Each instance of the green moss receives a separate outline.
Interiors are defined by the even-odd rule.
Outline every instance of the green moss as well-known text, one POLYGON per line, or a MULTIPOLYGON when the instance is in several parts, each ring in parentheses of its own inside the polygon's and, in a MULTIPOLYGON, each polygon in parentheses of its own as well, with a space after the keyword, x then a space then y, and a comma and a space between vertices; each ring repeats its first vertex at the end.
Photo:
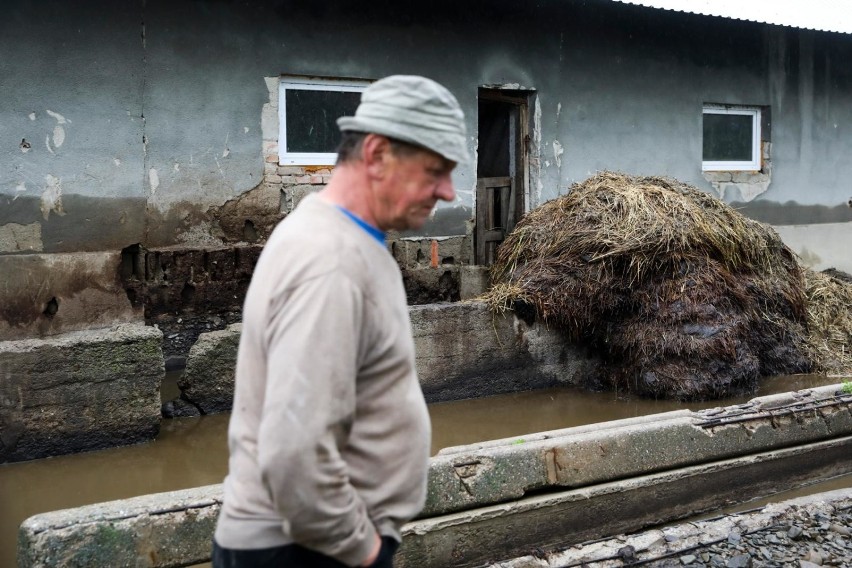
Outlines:
POLYGON ((846 394, 852 394, 852 381, 844 381, 842 385, 842 392, 846 394))
POLYGON ((135 565, 136 545, 134 537, 130 532, 116 528, 113 524, 100 524, 94 534, 78 547, 73 552, 63 565, 84 567, 97 566, 126 566, 135 565))

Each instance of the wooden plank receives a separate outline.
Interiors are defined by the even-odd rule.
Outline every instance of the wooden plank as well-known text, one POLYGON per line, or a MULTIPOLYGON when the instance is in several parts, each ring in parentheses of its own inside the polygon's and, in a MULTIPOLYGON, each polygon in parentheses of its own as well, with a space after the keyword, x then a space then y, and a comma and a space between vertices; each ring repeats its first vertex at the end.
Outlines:
POLYGON ((500 208, 499 227, 505 231, 509 223, 510 211, 509 205, 511 189, 511 184, 509 187, 500 187, 500 208))
POLYGON ((513 229, 517 221, 518 217, 516 213, 517 207, 517 202, 518 194, 517 189, 518 185, 516 176, 512 181, 508 197, 505 203, 505 218, 504 229, 507 236, 513 229))
POLYGON ((528 93, 527 91, 517 91, 518 95, 504 94, 502 92, 493 90, 480 90, 479 95, 479 100, 484 100, 507 103, 519 106, 525 106, 528 93))
POLYGON ((486 223, 484 229, 487 231, 496 227, 499 220, 499 217, 495 215, 495 202, 496 194, 493 188, 488 187, 486 195, 486 204, 487 212, 486 223))
POLYGON ((511 178, 507 176, 505 177, 499 177, 479 178, 477 181, 477 187, 481 184, 486 187, 498 187, 509 186, 511 183, 511 178))
POLYGON ((479 264, 492 264, 495 258, 497 245, 505 239, 507 223, 512 216, 510 205, 512 201, 512 188, 514 184, 512 177, 491 177, 477 179, 476 202, 476 225, 474 234, 475 262, 479 264))
POLYGON ((485 200, 486 192, 486 187, 482 180, 478 180, 476 193, 475 212, 474 249, 475 256, 474 260, 476 264, 485 264, 486 260, 486 246, 484 238, 485 200))
POLYGON ((484 231, 482 239, 485 243, 492 242, 501 242, 505 237, 505 231, 498 229, 493 229, 484 231))

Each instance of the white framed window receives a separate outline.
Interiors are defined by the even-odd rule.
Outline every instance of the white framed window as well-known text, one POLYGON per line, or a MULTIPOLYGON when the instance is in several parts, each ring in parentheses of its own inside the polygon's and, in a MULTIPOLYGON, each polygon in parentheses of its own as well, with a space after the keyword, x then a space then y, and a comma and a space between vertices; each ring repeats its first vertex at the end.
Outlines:
POLYGON ((761 171, 761 109, 757 107, 743 107, 723 105, 704 105, 703 110, 703 148, 702 171, 761 171))
POLYGON ((341 136, 336 121, 340 116, 352 116, 360 101, 361 92, 370 84, 366 81, 326 79, 298 77, 281 77, 279 91, 279 165, 334 165, 336 158, 336 150, 341 136))

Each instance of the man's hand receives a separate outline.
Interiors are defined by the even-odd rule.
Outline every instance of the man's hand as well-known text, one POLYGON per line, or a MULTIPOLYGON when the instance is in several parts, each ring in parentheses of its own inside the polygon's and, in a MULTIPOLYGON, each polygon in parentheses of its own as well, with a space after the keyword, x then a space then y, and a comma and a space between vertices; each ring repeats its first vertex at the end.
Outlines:
POLYGON ((382 542, 381 537, 376 533, 373 547, 371 550, 370 554, 361 566, 365 568, 370 566, 374 564, 378 557, 381 550, 382 542))

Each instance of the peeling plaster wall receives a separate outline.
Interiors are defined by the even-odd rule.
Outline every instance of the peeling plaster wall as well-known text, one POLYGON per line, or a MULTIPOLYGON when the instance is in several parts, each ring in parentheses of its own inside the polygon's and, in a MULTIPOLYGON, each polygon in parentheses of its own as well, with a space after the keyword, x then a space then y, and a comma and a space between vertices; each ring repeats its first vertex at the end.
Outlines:
MULTIPOLYGON (((744 206, 747 214, 784 226, 805 226, 783 234, 795 251, 819 244, 816 228, 830 211, 833 241, 849 242, 852 237, 852 209, 844 204, 852 197, 852 85, 852 37, 649 9, 602 0, 545 2, 534 5, 506 1, 425 4, 289 1, 137 0, 129 2, 44 0, 7 6, 0 27, 0 272, 6 255, 117 250, 139 242, 147 247, 198 247, 261 241, 272 227, 301 197, 326 181, 329 171, 288 171, 267 160, 276 151, 263 126, 274 120, 275 78, 282 74, 375 79, 393 73, 419 73, 441 81, 456 94, 467 116, 470 155, 476 156, 477 88, 484 85, 511 85, 534 90, 528 206, 536 206, 600 169, 673 176, 744 206), (771 172, 713 185, 701 172, 702 104, 708 102, 769 106, 771 110, 771 172)), ((467 234, 473 213, 474 163, 460 166, 453 176, 459 194, 455 203, 442 205, 421 233, 426 236, 467 234)), ((852 262, 838 245, 814 251, 823 263, 852 272, 852 262)))
MULTIPOLYGON (((279 168, 265 159, 278 151, 264 134, 264 128, 277 138, 277 77, 283 73, 298 75, 376 78, 393 73, 418 73, 436 77, 458 93, 469 116, 476 120, 476 85, 466 79, 474 73, 475 61, 464 62, 464 70, 447 74, 445 60, 469 41, 461 24, 440 26, 433 16, 434 29, 399 23, 409 9, 332 2, 318 6, 300 1, 279 5, 267 2, 247 2, 236 9, 228 2, 189 2, 178 5, 157 1, 146 3, 146 54, 148 58, 145 105, 150 111, 146 118, 147 157, 146 172, 156 172, 158 184, 149 201, 152 207, 148 238, 166 239, 156 244, 165 245, 173 232, 184 230, 183 217, 196 224, 213 207, 261 184, 285 189, 284 208, 318 183, 310 179, 328 173, 279 168), (418 36, 429 49, 417 49, 411 41, 418 36), (175 106, 174 100, 193 101, 187 105, 175 106), (182 129, 175 128, 176 123, 190 126, 182 129)), ((424 234, 463 234, 472 210, 473 168, 470 164, 455 173, 460 199, 441 208, 424 234)))
POLYGON ((141 323, 143 319, 142 311, 133 307, 119 279, 121 253, 101 252, 83 253, 29 254, 0 256, 0 342, 31 337, 43 337, 85 329, 106 327, 119 323, 141 323))
POLYGON ((143 238, 146 193, 142 185, 142 111, 143 53, 140 38, 140 11, 138 3, 74 3, 50 0, 9 4, 0 19, 0 83, 2 87, 0 115, 0 228, 12 223, 28 226, 39 225, 41 245, 25 247, 0 247, 0 252, 25 252, 29 250, 51 252, 112 250, 143 238))
MULTIPOLYGON (((615 4, 607 1, 546 3, 533 7, 506 2, 473 2, 455 8, 477 17, 463 18, 423 6, 379 6, 362 2, 289 3, 140 0, 117 8, 102 0, 90 0, 70 6, 55 0, 10 8, 0 40, 2 52, 23 54, 0 61, 10 99, 1 109, 0 133, 7 142, 0 159, 9 166, 0 173, 0 196, 6 200, 0 223, 43 223, 44 251, 97 250, 140 241, 156 247, 199 240, 201 234, 217 235, 215 209, 279 174, 263 167, 269 149, 262 131, 263 107, 273 102, 267 80, 282 74, 376 78, 393 73, 420 73, 437 78, 456 93, 468 117, 470 154, 476 155, 477 86, 511 83, 537 91, 530 196, 532 206, 565 192, 570 185, 601 169, 671 176, 719 193, 701 173, 701 104, 711 102, 770 106, 772 114, 772 179, 725 186, 725 198, 832 206, 850 199, 843 180, 852 175, 852 167, 840 161, 852 150, 852 73, 844 63, 852 51, 852 38, 615 4), (85 234, 85 224, 100 224, 100 235, 85 234), (80 198, 105 199, 104 205, 71 202, 80 198)), ((472 163, 455 172, 458 200, 440 208, 425 234, 461 234, 472 212, 475 177, 472 163)))

